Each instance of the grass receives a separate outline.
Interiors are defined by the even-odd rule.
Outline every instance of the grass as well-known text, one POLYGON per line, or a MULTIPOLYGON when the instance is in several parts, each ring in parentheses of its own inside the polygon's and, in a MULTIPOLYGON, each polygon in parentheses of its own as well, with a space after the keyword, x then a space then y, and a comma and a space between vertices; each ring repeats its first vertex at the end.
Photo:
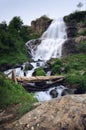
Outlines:
POLYGON ((54 61, 54 58, 52 62, 51 60, 52 70, 52 74, 53 72, 55 76, 56 75, 60 74, 65 75, 66 79, 65 77, 65 83, 70 85, 71 86, 75 84, 79 84, 79 87, 86 92, 86 55, 84 54, 77 54, 75 55, 70 55, 65 58, 61 59, 55 59, 54 61), (64 70, 62 73, 62 69, 64 70))
POLYGON ((21 85, 17 84, 16 84, 5 76, 6 75, 0 74, 0 109, 2 109, 12 105, 20 104, 19 111, 18 109, 18 114, 21 115, 27 112, 28 111, 30 111, 33 107, 33 103, 36 102, 38 101, 36 100, 38 99, 34 98, 34 95, 30 93, 27 93, 21 85))

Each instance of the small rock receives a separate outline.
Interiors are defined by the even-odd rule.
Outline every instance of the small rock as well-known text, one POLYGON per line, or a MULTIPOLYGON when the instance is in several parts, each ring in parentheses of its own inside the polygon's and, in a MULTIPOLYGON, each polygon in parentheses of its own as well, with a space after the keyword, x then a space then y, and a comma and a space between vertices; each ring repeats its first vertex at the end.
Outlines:
POLYGON ((31 125, 27 124, 27 128, 31 127, 29 126, 31 125))

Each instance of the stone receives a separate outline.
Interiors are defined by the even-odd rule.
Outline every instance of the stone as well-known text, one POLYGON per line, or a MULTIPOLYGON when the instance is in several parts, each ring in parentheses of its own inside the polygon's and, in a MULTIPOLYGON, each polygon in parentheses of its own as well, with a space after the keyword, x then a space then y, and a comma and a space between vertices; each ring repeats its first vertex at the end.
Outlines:
POLYGON ((62 96, 70 94, 74 94, 76 90, 77 89, 64 89, 61 95, 62 96))
POLYGON ((58 95, 58 93, 56 89, 52 89, 49 94, 50 94, 52 98, 56 98, 58 95))
MULTIPOLYGON (((36 130, 86 130, 86 94, 81 94, 83 95, 67 95, 62 97, 58 99, 56 98, 49 101, 43 103, 35 109, 30 112, 29 112, 22 117, 17 121, 13 123, 10 124, 10 128, 13 130, 28 130, 28 128, 24 128, 22 127, 26 125, 24 124, 29 124, 30 128, 29 126, 30 130, 32 127, 36 130), (37 117, 36 121, 35 119, 34 121, 34 117, 37 117), (21 124, 17 122, 22 122, 22 124, 21 124), (18 123, 18 126, 15 125, 18 123), (29 118, 30 117, 32 118, 29 118), (38 124, 40 125, 37 125, 38 124)), ((5 125, 5 130, 6 128, 6 126, 5 125)), ((11 130, 9 129, 7 129, 7 130, 11 130)))
POLYGON ((48 27, 51 23, 52 21, 52 19, 51 19, 46 16, 41 16, 40 18, 36 19, 36 20, 31 22, 31 26, 32 32, 34 32, 36 34, 40 34, 44 32, 48 27))

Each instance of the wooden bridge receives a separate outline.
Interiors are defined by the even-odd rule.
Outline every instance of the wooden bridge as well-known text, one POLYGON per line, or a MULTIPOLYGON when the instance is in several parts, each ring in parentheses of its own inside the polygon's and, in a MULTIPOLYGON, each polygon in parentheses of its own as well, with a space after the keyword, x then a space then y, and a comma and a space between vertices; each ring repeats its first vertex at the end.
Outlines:
POLYGON ((11 78, 9 79, 12 79, 16 84, 19 83, 23 86, 29 91, 38 91, 48 89, 50 87, 54 86, 56 84, 61 83, 64 79, 66 77, 62 76, 58 75, 60 76, 39 76, 25 77, 27 76, 20 77, 16 76, 15 71, 13 70, 7 75, 11 74, 11 78), (52 81, 52 83, 48 84, 43 84, 43 85, 40 83, 45 83, 45 81, 52 81), (33 86, 29 83, 35 83, 35 85, 33 86), (40 86, 37 84, 38 82, 40 85, 40 86))
POLYGON ((16 76, 15 71, 13 70, 8 74, 6 75, 8 75, 12 73, 11 79, 16 83, 19 82, 37 82, 46 81, 59 80, 59 81, 64 79, 64 76, 59 76, 61 75, 57 76, 37 76, 25 77, 27 76, 20 77, 16 76))

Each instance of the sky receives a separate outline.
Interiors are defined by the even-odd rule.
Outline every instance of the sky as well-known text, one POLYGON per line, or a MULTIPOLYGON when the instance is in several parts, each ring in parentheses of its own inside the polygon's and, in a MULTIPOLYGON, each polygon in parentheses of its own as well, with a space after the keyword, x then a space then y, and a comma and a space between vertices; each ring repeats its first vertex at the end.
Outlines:
POLYGON ((82 1, 83 5, 81 9, 82 10, 86 10, 86 0, 0 0, 0 24, 2 21, 6 21, 8 25, 9 23, 15 15, 16 16, 20 16, 20 18, 24 21, 22 22, 26 25, 30 25, 32 20, 35 20, 40 17, 44 15, 47 15, 49 17, 55 19, 53 18, 57 19, 58 17, 62 17, 71 13, 72 13, 77 10, 77 5, 80 1, 81 3, 82 1))

